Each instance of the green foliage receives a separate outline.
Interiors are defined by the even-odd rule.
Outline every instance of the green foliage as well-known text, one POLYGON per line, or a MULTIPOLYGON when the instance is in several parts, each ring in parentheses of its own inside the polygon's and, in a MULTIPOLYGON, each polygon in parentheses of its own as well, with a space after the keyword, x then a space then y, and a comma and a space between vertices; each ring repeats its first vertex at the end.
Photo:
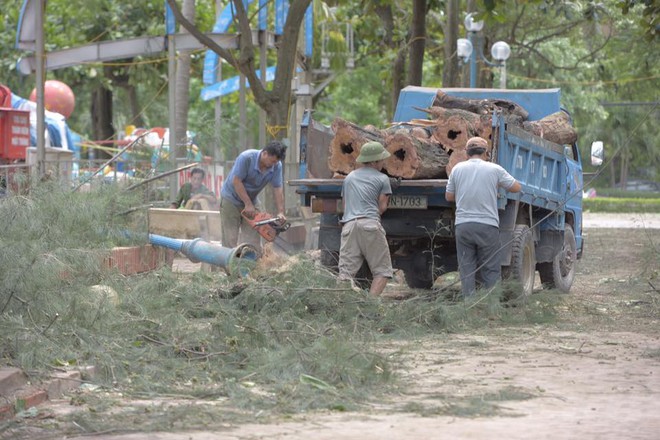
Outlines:
MULTIPOLYGON (((34 186, 28 197, 13 194, 0 201, 0 220, 5 227, 0 232, 0 335, 0 357, 4 364, 23 368, 38 377, 60 367, 94 365, 98 372, 93 382, 131 397, 177 396, 211 402, 227 397, 235 407, 274 414, 318 409, 343 410, 353 408, 384 393, 397 378, 395 372, 396 353, 384 356, 378 346, 399 338, 508 323, 538 322, 537 309, 546 317, 555 306, 540 298, 533 304, 511 308, 502 307, 497 296, 486 297, 473 304, 452 301, 436 293, 398 302, 370 298, 367 292, 339 289, 333 275, 302 254, 275 269, 260 266, 248 279, 236 280, 217 272, 180 275, 167 268, 130 278, 102 268, 101 259, 114 244, 135 243, 145 225, 116 214, 139 201, 137 197, 107 186, 94 193, 77 193, 52 185, 34 186)), ((109 424, 131 419, 129 410, 110 416, 102 410, 97 417, 90 413, 76 415, 76 422, 103 431, 109 424)), ((99 410, 113 404, 110 396, 92 405, 99 410)), ((196 411, 179 415, 189 421, 204 415, 196 411)), ((173 413, 154 411, 160 417, 171 417, 173 413)))
MULTIPOLYGON (((561 87, 563 104, 574 117, 584 157, 592 140, 603 140, 609 157, 617 153, 613 167, 602 172, 613 181, 620 181, 619 170, 629 168, 628 175, 655 174, 660 160, 658 150, 657 109, 649 113, 650 107, 604 107, 603 103, 651 101, 648 90, 657 90, 660 86, 657 68, 660 62, 660 46, 646 42, 643 37, 657 40, 657 2, 609 0, 602 2, 589 1, 531 0, 512 2, 482 0, 474 3, 486 24, 483 32, 486 57, 493 42, 501 39, 511 44, 512 54, 507 63, 508 88, 530 88, 561 87)), ((411 2, 314 2, 315 20, 314 54, 310 64, 312 71, 320 66, 321 24, 326 23, 329 29, 328 52, 341 52, 346 43, 343 32, 348 22, 355 29, 356 69, 347 71, 342 55, 332 57, 332 70, 339 75, 318 99, 317 114, 328 121, 337 116, 365 125, 369 123, 380 126, 391 120, 392 67, 397 56, 406 49, 411 13, 411 2), (393 24, 384 27, 380 14, 382 6, 391 7, 393 24)), ((118 130, 133 122, 133 110, 129 106, 128 86, 136 87, 139 111, 147 126, 168 126, 167 63, 164 55, 159 57, 119 60, 105 66, 89 64, 48 72, 48 78, 60 79, 72 87, 76 96, 76 110, 68 122, 71 128, 88 136, 92 132, 91 92, 102 83, 113 90, 114 127, 118 130)), ((90 42, 164 33, 163 1, 153 0, 129 3, 106 0, 51 0, 47 3, 46 38, 48 50, 73 47, 90 42)), ((235 154, 234 145, 239 130, 248 129, 247 137, 257 144, 258 110, 248 93, 248 127, 240 127, 237 94, 222 98, 223 115, 219 140, 215 130, 214 101, 202 102, 199 97, 204 50, 193 54, 189 128, 199 136, 198 144, 210 155, 218 144, 229 157, 235 154)), ((20 78, 14 68, 16 60, 25 53, 14 49, 16 27, 22 0, 6 0, 0 16, 0 82, 8 85, 18 95, 27 97, 34 86, 34 76, 20 78)), ((423 86, 440 86, 445 62, 443 52, 447 19, 442 1, 428 2, 426 51, 423 86)), ((196 2, 196 23, 201 30, 209 31, 215 21, 214 2, 196 2)), ((498 79, 499 69, 479 63, 481 86, 492 87, 498 79)), ((228 78, 236 73, 225 63, 223 75, 228 78)), ((249 12, 255 21, 256 3, 249 12)), ((274 53, 269 53, 269 65, 274 61, 274 53)), ((462 24, 458 34, 465 36, 462 24)), ((464 65, 463 78, 468 73, 464 65)))
POLYGON ((383 81, 375 77, 374 69, 370 67, 359 67, 352 71, 347 72, 337 78, 324 92, 322 96, 316 103, 316 109, 315 118, 328 124, 336 117, 361 124, 362 125, 371 124, 381 127, 392 117, 383 113, 383 108, 378 104, 382 97, 383 81))

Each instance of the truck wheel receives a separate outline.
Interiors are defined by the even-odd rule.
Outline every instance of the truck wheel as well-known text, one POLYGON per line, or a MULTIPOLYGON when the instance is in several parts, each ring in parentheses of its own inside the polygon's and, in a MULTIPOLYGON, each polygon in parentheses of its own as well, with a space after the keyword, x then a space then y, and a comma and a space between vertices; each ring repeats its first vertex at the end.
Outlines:
MULTIPOLYGON (((320 259, 321 264, 328 269, 336 274, 338 273, 339 252, 322 249, 320 259)), ((354 278, 357 285, 361 288, 367 290, 370 288, 373 277, 371 272, 365 260, 356 274, 354 278)))
POLYGON ((368 290, 370 289, 373 280, 373 276, 365 260, 360 268, 356 274, 354 278, 356 283, 361 289, 368 290))
POLYGON ((538 263, 537 268, 544 287, 550 289, 556 288, 562 292, 568 293, 572 285, 575 275, 575 268, 577 253, 577 248, 575 236, 572 226, 565 224, 564 241, 561 251, 557 254, 552 262, 538 263))
POLYGON ((407 284, 410 288, 425 289, 431 289, 433 285, 434 280, 424 275, 430 275, 427 273, 421 273, 417 271, 413 270, 404 270, 404 276, 407 284))
POLYGON ((513 279, 521 284, 522 291, 513 296, 511 291, 507 293, 508 299, 517 299, 513 297, 522 298, 532 295, 535 278, 535 251, 532 232, 527 225, 516 225, 514 230, 512 246, 511 264, 507 268, 503 268, 503 274, 505 278, 513 279))
POLYGON ((334 272, 338 272, 338 264, 339 254, 337 251, 333 251, 325 249, 321 249, 320 261, 323 266, 330 270, 334 272))

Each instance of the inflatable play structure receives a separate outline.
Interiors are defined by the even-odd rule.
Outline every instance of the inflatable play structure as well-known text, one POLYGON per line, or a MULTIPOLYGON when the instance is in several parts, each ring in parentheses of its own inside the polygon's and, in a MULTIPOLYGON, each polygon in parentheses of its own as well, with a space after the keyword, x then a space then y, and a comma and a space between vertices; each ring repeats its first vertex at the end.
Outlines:
MULTIPOLYGON (((36 146, 37 103, 14 94, 7 86, 0 84, 0 121, 2 121, 0 128, 0 163, 18 163, 27 161, 30 147, 36 146)), ((79 158, 78 136, 70 130, 66 122, 66 117, 70 115, 74 108, 75 98, 70 88, 59 81, 49 81, 46 86, 45 101, 46 108, 58 109, 67 112, 66 116, 55 111, 45 110, 45 144, 47 148, 71 151, 79 158)))

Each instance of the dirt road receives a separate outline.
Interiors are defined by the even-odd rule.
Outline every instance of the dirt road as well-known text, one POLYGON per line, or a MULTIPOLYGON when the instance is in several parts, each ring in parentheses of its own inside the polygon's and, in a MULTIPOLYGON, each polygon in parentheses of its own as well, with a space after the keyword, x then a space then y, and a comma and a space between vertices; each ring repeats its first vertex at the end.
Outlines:
MULTIPOLYGON (((586 246, 571 294, 560 296, 553 319, 525 325, 505 325, 501 323, 458 334, 440 334, 395 346, 383 346, 384 351, 402 350, 400 373, 402 386, 397 393, 356 413, 313 413, 298 415, 276 423, 253 423, 216 427, 211 431, 200 431, 193 426, 187 432, 119 435, 94 435, 95 439, 113 440, 154 439, 164 440, 251 439, 323 440, 328 439, 489 439, 659 439, 660 434, 660 224, 658 216, 617 215, 599 218, 587 215, 585 219, 586 246)), ((68 401, 61 401, 60 410, 68 406, 68 401)), ((57 401, 50 406, 57 413, 57 401)))

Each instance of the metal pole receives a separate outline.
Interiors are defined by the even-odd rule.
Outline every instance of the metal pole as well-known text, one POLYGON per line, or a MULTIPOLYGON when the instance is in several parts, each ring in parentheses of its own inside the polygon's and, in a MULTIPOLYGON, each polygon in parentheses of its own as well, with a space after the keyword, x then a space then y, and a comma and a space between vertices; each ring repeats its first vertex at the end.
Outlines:
POLYGON ((504 60, 502 61, 501 62, 500 83, 500 89, 506 89, 506 61, 504 60))
MULTIPOLYGON (((168 82, 169 114, 169 161, 173 169, 176 168, 177 143, 176 122, 176 91, 175 87, 176 69, 176 52, 174 34, 168 34, 167 38, 168 44, 168 82)), ((172 201, 176 198, 178 191, 178 179, 176 174, 173 174, 170 179, 170 197, 172 201)))
POLYGON ((468 31, 468 40, 472 43, 473 49, 470 58, 470 88, 475 88, 477 80, 477 64, 476 66, 477 58, 477 42, 478 38, 476 38, 476 32, 468 31))
MULTIPOLYGON (((222 97, 218 96, 215 101, 215 124, 216 148, 214 155, 216 161, 220 161, 224 160, 224 155, 222 147, 222 97)), ((217 82, 222 81, 222 67, 223 59, 218 56, 218 65, 215 77, 217 82)), ((215 5, 216 17, 220 14, 223 8, 223 2, 220 0, 216 0, 215 5)))
MULTIPOLYGON (((265 87, 267 83, 266 79, 267 61, 267 44, 268 34, 266 30, 260 32, 261 39, 260 44, 260 64, 261 82, 265 87)), ((267 122, 266 113, 261 107, 259 113, 259 148, 265 146, 266 142, 266 126, 267 122)))
MULTIPOLYGON (((222 97, 218 96, 215 101, 215 123, 216 145, 215 159, 219 161, 224 160, 224 153, 222 147, 222 97)), ((218 65, 216 75, 216 82, 222 81, 222 65, 223 61, 219 57, 218 61, 218 65)))
POLYGON ((38 0, 37 11, 35 19, 36 41, 36 72, 37 110, 36 114, 37 118, 36 136, 37 148, 37 170, 39 178, 45 175, 45 163, 46 156, 45 145, 45 52, 44 31, 43 27, 44 19, 45 0, 38 0))

